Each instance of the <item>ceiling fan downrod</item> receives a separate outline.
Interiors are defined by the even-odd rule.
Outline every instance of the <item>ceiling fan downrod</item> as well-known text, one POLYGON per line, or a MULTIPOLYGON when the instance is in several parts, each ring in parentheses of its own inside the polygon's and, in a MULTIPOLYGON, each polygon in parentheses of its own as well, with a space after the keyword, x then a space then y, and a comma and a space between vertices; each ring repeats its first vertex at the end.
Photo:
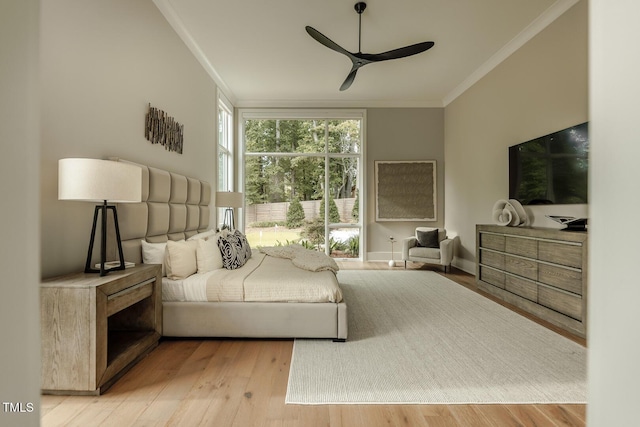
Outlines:
POLYGON ((359 2, 354 5, 354 8, 358 14, 359 20, 359 30, 358 53, 362 53, 361 46, 361 22, 362 14, 366 8, 366 3, 364 2, 359 2))

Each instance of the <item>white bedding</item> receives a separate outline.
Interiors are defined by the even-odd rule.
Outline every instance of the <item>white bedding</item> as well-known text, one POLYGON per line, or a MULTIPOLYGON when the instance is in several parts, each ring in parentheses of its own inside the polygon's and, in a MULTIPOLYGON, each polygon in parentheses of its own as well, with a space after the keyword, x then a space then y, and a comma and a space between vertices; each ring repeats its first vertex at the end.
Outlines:
POLYGON ((234 270, 220 269, 205 273, 193 275, 179 281, 163 278, 163 301, 226 301, 281 302, 342 302, 342 294, 335 273, 331 271, 325 271, 313 272, 296 267, 289 259, 271 257, 261 253, 254 253, 244 266, 234 270))

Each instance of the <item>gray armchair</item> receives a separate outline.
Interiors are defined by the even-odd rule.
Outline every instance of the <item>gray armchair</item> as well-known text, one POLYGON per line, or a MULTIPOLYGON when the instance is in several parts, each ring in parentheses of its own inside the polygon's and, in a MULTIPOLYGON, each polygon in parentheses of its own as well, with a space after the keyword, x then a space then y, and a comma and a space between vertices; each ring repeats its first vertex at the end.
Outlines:
POLYGON ((445 273, 451 264, 453 256, 453 240, 447 237, 446 230, 441 228, 417 227, 415 232, 415 236, 403 239, 402 252, 402 257, 406 270, 407 261, 411 261, 432 264, 443 265, 445 273), (419 245, 420 240, 425 245, 419 245))

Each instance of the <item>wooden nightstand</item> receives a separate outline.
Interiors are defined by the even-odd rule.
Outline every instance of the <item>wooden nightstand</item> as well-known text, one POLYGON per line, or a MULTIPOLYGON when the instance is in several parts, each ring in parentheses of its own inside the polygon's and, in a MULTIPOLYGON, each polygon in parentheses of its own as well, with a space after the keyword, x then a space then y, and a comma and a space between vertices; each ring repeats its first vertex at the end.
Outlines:
POLYGON ((139 360, 157 345, 162 331, 161 266, 157 265, 141 265, 121 271, 114 271, 103 277, 93 274, 78 273, 46 280, 41 285, 40 293, 41 309, 42 360, 42 392, 46 394, 83 394, 98 395, 106 389, 139 360))

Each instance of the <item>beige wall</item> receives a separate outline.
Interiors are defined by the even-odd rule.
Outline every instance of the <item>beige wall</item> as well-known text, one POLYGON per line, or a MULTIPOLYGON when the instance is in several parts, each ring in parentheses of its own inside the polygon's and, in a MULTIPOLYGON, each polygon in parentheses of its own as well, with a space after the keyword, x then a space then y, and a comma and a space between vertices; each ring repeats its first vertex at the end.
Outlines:
MULTIPOLYGON (((479 223, 492 223, 491 212, 495 200, 508 198, 508 147, 588 120, 587 56, 587 0, 582 0, 445 108, 445 198, 446 202, 445 223, 447 229, 458 234, 460 238, 454 264, 469 272, 475 272, 475 225, 479 223)), ((543 216, 549 214, 579 216, 587 216, 587 205, 558 205, 549 207, 526 208, 535 226, 557 227, 556 223, 543 216)))
POLYGON ((93 212, 92 203, 57 201, 57 162, 59 158, 72 157, 105 158, 115 156, 210 181, 215 189, 216 171, 216 86, 151 1, 110 0, 106 1, 58 0, 42 2, 41 42, 42 117, 41 200, 42 210, 42 275, 46 277, 83 269, 88 244, 93 212), (184 150, 182 155, 167 151, 162 146, 150 144, 144 137, 144 121, 149 102, 184 124, 184 150))
MULTIPOLYGON (((397 240, 413 235, 416 226, 442 226, 444 222, 445 177, 444 156, 444 108, 373 108, 367 110, 366 149, 365 153, 367 169, 366 176, 367 187, 366 220, 367 239, 366 246, 367 259, 372 261, 379 260, 389 260, 391 255, 391 246, 388 240, 391 235, 397 240), (374 164, 375 160, 436 160, 437 182, 437 220, 432 222, 375 222, 375 171, 374 164)), ((394 244, 394 259, 401 260, 401 244, 394 244)))
POLYGON ((0 409, 0 426, 38 426, 40 415, 40 376, 39 271, 38 159, 39 153, 38 95, 38 0, 14 0, 2 3, 0 18, 0 111, 0 140, 3 148, 0 171, 0 192, 3 198, 3 207, 0 216, 3 226, 3 242, 0 258, 0 267, 4 273, 0 284, 0 317, 2 350, 0 354, 0 401, 3 405, 0 409), (4 406, 4 402, 20 405, 27 412, 12 412, 4 406))

